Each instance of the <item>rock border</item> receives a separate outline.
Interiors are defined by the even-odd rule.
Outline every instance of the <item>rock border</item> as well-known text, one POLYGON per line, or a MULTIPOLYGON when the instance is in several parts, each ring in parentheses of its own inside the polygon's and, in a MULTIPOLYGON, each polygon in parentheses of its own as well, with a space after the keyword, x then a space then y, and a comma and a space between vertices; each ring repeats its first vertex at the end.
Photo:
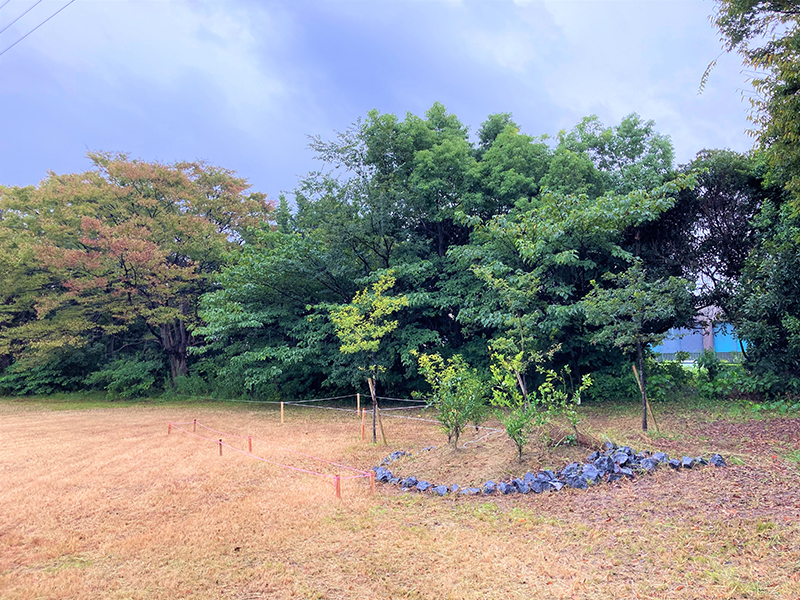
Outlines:
MULTIPOLYGON (((570 463, 557 473, 550 470, 540 471, 536 473, 528 472, 522 477, 499 482, 489 480, 480 487, 463 487, 457 484, 447 485, 436 484, 410 476, 404 478, 396 477, 386 466, 414 453, 407 451, 396 451, 385 457, 379 465, 374 468, 376 481, 385 484, 398 486, 404 491, 416 491, 441 496, 450 494, 473 495, 502 495, 555 492, 564 488, 585 489, 604 482, 611 483, 625 478, 634 480, 637 475, 651 474, 664 465, 676 470, 687 469, 709 465, 716 467, 726 467, 726 462, 720 454, 714 454, 709 458, 684 456, 680 459, 671 458, 664 452, 637 452, 629 446, 620 447, 611 442, 605 442, 603 451, 592 452, 583 464, 576 462, 570 463)), ((435 446, 428 446, 417 453, 434 450, 435 446)))

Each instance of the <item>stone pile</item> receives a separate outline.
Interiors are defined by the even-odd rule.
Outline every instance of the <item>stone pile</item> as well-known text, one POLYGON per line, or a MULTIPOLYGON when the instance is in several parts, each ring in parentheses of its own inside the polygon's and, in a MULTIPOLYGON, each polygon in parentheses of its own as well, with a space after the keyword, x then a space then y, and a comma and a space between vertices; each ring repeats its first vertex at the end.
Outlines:
MULTIPOLYGON (((596 451, 590 454, 584 463, 573 462, 557 472, 546 470, 535 473, 528 472, 523 477, 497 483, 491 480, 484 483, 482 487, 462 487, 456 484, 448 486, 436 484, 410 476, 404 478, 396 477, 386 466, 413 453, 404 451, 393 452, 383 460, 380 466, 375 467, 376 481, 387 484, 400 486, 402 490, 423 492, 443 496, 452 493, 471 495, 480 494, 489 495, 496 494, 500 495, 538 493, 561 490, 565 487, 584 489, 604 482, 611 483, 625 478, 632 479, 639 475, 651 473, 665 465, 677 470, 710 465, 723 468, 727 465, 721 455, 715 454, 709 458, 684 456, 680 459, 671 458, 665 452, 637 452, 629 446, 619 447, 610 442, 606 442, 603 451, 596 451)), ((429 451, 434 447, 427 447, 420 452, 429 451)))

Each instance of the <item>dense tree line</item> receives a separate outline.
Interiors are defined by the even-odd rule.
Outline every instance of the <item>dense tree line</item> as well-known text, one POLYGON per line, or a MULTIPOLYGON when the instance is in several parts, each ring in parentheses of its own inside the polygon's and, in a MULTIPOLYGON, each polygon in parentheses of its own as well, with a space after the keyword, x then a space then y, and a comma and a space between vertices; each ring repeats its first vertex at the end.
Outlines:
MULTIPOLYGON (((371 113, 332 140, 312 139, 311 147, 325 167, 299 181, 293 209, 283 196, 275 207, 231 171, 197 163, 162 164, 137 161, 123 155, 91 154, 94 168, 85 174, 51 175, 38 186, 0 190, 3 279, 0 342, 4 371, 0 383, 5 393, 42 393, 98 387, 124 394, 149 393, 160 387, 217 396, 292 397, 349 391, 364 382, 363 356, 342 352, 332 315, 382 278, 394 281, 388 294, 408 300, 395 316, 399 324, 373 349, 374 377, 385 392, 404 395, 426 387, 415 357, 429 352, 460 359, 488 376, 492 352, 546 356, 546 365, 566 374, 565 386, 575 388, 586 374, 594 374, 596 385, 587 395, 630 394, 629 361, 642 360, 670 327, 691 326, 698 307, 715 304, 748 343, 748 365, 770 375, 768 391, 784 391, 793 379, 780 375, 793 349, 793 298, 773 288, 776 277, 792 281, 790 267, 796 239, 786 220, 793 206, 786 191, 768 178, 769 166, 763 155, 742 155, 727 151, 702 151, 692 163, 676 169, 670 139, 634 113, 612 128, 590 116, 552 140, 522 133, 509 114, 490 115, 471 139, 467 127, 438 103, 423 116, 371 113), (786 335, 766 329, 775 318, 786 335)), ((539 375, 531 362, 518 375, 534 386, 539 375)))
POLYGON ((649 349, 671 328, 692 326, 699 308, 716 306, 718 319, 733 324, 743 342, 746 373, 734 385, 749 393, 770 394, 800 393, 800 255, 800 169, 798 83, 800 13, 793 2, 778 0, 718 0, 714 21, 728 50, 737 52, 757 71, 753 114, 759 136, 757 149, 745 156, 728 150, 701 150, 689 165, 676 166, 669 138, 635 113, 610 128, 591 116, 551 139, 524 134, 509 114, 491 114, 474 134, 440 103, 421 116, 370 113, 331 140, 313 137, 311 146, 323 167, 299 181, 292 206, 283 196, 275 206, 231 171, 201 163, 151 164, 122 155, 90 153, 94 168, 83 174, 50 175, 37 186, 0 190, 0 393, 27 394, 99 388, 125 396, 164 390, 218 396, 293 397, 350 391, 368 378, 388 393, 405 395, 437 380, 435 364, 455 382, 462 372, 488 376, 505 364, 493 393, 511 380, 526 404, 542 377, 599 399, 636 395, 628 364, 635 360, 643 377, 649 349), (369 322, 369 302, 378 289, 395 309, 391 326, 369 342, 369 361, 361 351, 345 352, 343 322, 369 322))

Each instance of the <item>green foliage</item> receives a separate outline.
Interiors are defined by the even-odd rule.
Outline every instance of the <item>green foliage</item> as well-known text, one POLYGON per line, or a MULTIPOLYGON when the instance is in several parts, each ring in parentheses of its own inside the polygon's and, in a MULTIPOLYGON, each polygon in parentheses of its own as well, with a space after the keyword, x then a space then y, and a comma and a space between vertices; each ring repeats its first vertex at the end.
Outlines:
POLYGON ((374 355, 378 350, 382 339, 397 328, 399 321, 386 319, 410 303, 406 296, 394 297, 387 296, 383 294, 394 286, 396 279, 390 272, 381 275, 371 288, 357 292, 351 303, 330 308, 329 313, 337 335, 341 342, 340 351, 344 354, 369 353, 374 355))
POLYGON ((54 351, 45 356, 39 355, 26 357, 14 363, 0 375, 0 394, 15 396, 45 395, 86 389, 86 377, 104 361, 104 348, 99 343, 94 345, 71 349, 54 351))
POLYGON ((460 435, 468 424, 473 423, 476 427, 485 419, 486 407, 486 384, 478 375, 476 370, 471 368, 459 354, 445 360, 438 354, 421 354, 413 352, 419 363, 420 372, 432 389, 428 405, 436 409, 436 417, 448 439, 457 449, 460 435))
POLYGON ((629 403, 640 399, 640 392, 629 363, 616 363, 605 368, 596 370, 591 373, 592 381, 592 386, 582 394, 582 403, 629 403))
POLYGON ((115 360, 102 370, 96 371, 89 376, 86 381, 87 385, 97 386, 105 389, 110 397, 132 398, 150 395, 157 389, 157 383, 163 382, 163 376, 164 366, 162 361, 158 359, 145 359, 137 357, 128 357, 115 360))
POLYGON ((647 393, 650 398, 659 402, 679 402, 696 397, 698 393, 696 371, 683 365, 681 359, 677 358, 673 361, 657 361, 650 357, 646 360, 647 380, 647 393))
POLYGON ((531 434, 539 428, 541 437, 547 434, 541 429, 556 416, 565 416, 573 428, 577 428, 578 420, 576 406, 580 404, 582 392, 592 385, 591 375, 584 375, 579 386, 571 395, 565 389, 565 377, 541 366, 542 355, 535 355, 528 358, 536 363, 536 371, 542 378, 540 385, 532 392, 528 391, 525 381, 521 374, 525 371, 526 363, 523 352, 508 355, 501 350, 492 353, 491 371, 493 384, 491 402, 498 409, 497 416, 505 428, 508 436, 514 443, 521 461, 524 449, 529 443, 531 434))
POLYGON ((630 353, 637 348, 661 343, 666 336, 668 330, 692 305, 688 281, 674 277, 649 281, 641 261, 636 259, 630 268, 618 274, 610 272, 604 274, 603 280, 609 283, 611 287, 602 287, 592 280, 593 289, 582 299, 587 321, 602 327, 594 335, 594 343, 610 343, 630 353))
POLYGON ((797 67, 800 62, 800 12, 794 2, 783 0, 717 0, 717 12, 713 21, 721 33, 727 51, 736 51, 741 55, 746 66, 755 70, 751 81, 756 93, 750 97, 753 109, 751 117, 756 126, 760 143, 770 164, 769 179, 784 185, 791 195, 794 216, 800 215, 800 150, 797 143, 797 124, 800 119, 800 96, 796 93, 800 85, 800 71, 797 67))

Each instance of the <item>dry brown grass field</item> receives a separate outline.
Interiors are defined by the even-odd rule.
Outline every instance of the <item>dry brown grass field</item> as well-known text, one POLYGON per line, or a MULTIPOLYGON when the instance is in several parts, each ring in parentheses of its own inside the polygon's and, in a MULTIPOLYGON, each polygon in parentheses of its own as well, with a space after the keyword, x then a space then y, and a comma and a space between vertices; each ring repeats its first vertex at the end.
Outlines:
MULTIPOLYGON (((661 436, 647 437, 637 433, 637 414, 586 409, 582 426, 594 435, 673 455, 719 452, 735 463, 725 469, 666 470, 629 482, 549 494, 504 497, 424 496, 380 485, 372 496, 366 479, 344 480, 341 500, 335 499, 332 480, 286 469, 248 457, 177 431, 167 434, 167 422, 197 420, 219 430, 254 437, 254 453, 270 460, 335 475, 339 468, 288 451, 294 450, 366 470, 394 449, 418 450, 433 443, 437 449, 391 465, 397 473, 421 475, 441 483, 471 483, 490 476, 497 480, 541 467, 559 466, 588 452, 582 448, 532 449, 520 465, 501 434, 454 452, 431 423, 387 418, 388 447, 360 441, 360 423, 354 414, 288 407, 284 426, 274 408, 208 404, 137 405, 83 410, 55 410, 37 403, 6 401, 0 403, 0 597, 9 600, 74 599, 449 598, 800 598, 800 478, 796 461, 800 419, 724 420, 701 414, 661 415, 661 436)), ((224 441, 246 450, 247 441, 231 438, 224 441)))

